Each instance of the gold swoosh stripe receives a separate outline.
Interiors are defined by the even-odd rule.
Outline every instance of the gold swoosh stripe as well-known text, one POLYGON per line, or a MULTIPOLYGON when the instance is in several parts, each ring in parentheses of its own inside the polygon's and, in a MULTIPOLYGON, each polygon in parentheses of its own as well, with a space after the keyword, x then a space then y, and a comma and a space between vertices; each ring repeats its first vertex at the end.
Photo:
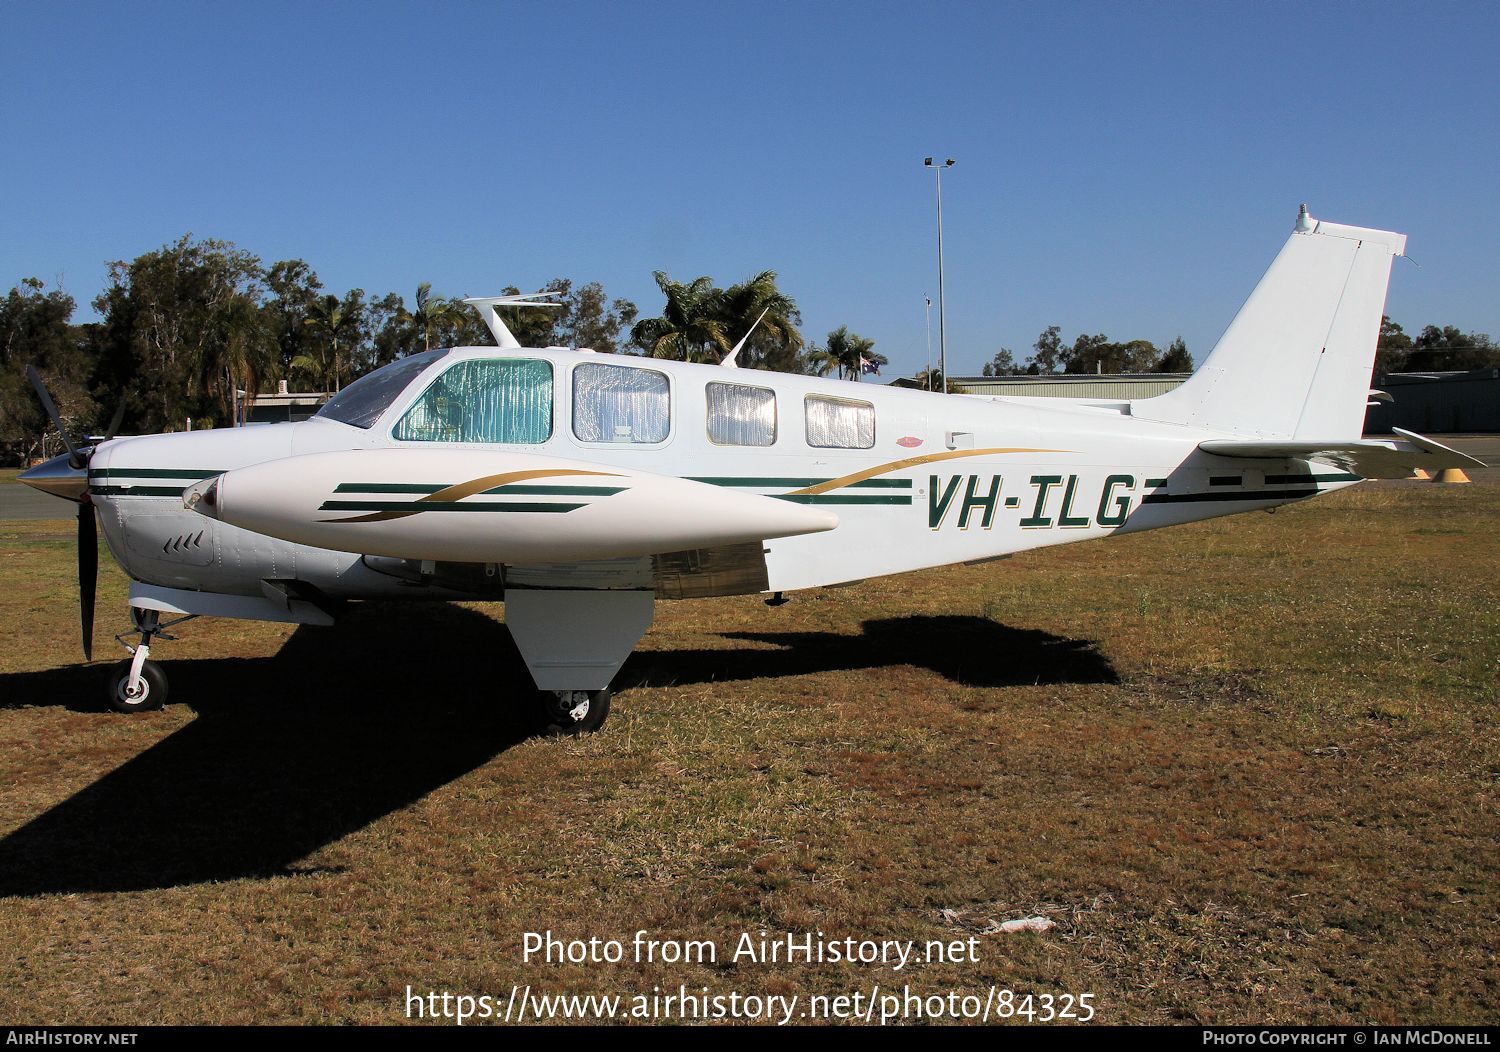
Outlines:
POLYGON ((326 522, 347 523, 360 523, 386 521, 408 517, 421 512, 419 505, 429 502, 448 502, 457 501, 489 489, 537 478, 567 476, 597 476, 618 477, 618 473, 577 469, 532 469, 503 473, 474 479, 442 489, 424 496, 413 502, 413 511, 385 511, 344 518, 321 520, 326 522))
POLYGON ((953 459, 1000 454, 1021 453, 1064 453, 1073 451, 1016 447, 990 447, 981 449, 954 450, 922 455, 880 465, 802 489, 790 491, 790 494, 805 495, 821 494, 881 475, 920 465, 953 459))

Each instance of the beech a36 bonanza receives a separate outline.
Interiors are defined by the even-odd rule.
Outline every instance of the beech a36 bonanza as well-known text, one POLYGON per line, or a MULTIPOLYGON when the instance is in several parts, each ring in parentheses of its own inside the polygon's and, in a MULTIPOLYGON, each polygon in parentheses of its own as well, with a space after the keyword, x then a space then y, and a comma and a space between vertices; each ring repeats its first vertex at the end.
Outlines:
POLYGON ((1479 462, 1408 431, 1389 441, 1360 440, 1391 260, 1404 251, 1404 235, 1316 221, 1303 209, 1287 242, 1201 368, 1176 391, 1141 401, 957 396, 734 368, 734 351, 718 366, 520 346, 495 313, 497 304, 544 306, 520 296, 469 300, 484 314, 499 346, 430 351, 399 360, 351 384, 305 423, 100 440, 22 474, 28 484, 78 502, 85 655, 92 635, 96 511, 111 552, 130 577, 132 656, 113 670, 108 699, 121 712, 160 707, 167 691, 164 673, 149 657, 151 640, 175 623, 200 615, 330 625, 343 601, 363 599, 504 600, 506 622, 542 697, 547 722, 565 731, 597 729, 608 712, 611 680, 651 623, 657 599, 787 592, 1278 506, 1371 479, 1479 462))

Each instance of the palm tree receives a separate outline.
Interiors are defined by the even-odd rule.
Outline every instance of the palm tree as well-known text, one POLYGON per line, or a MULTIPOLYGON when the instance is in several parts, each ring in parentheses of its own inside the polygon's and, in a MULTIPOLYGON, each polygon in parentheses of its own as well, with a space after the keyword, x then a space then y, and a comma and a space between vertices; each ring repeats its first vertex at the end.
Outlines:
POLYGON ((224 316, 225 329, 221 357, 212 386, 218 387, 220 377, 224 383, 218 399, 229 411, 233 426, 243 424, 248 417, 249 409, 263 383, 276 376, 280 366, 279 345, 254 301, 249 296, 237 296, 227 307, 224 316), (245 402, 239 403, 235 394, 237 389, 245 392, 245 402))
POLYGON ((687 284, 672 281, 664 272, 656 271, 653 276, 667 300, 661 316, 641 320, 631 329, 631 340, 652 356, 701 363, 717 363, 733 346, 727 335, 722 314, 723 292, 713 286, 711 278, 702 276, 687 284))
POLYGON ((858 381, 861 377, 863 360, 869 360, 880 366, 887 363, 887 358, 873 351, 874 341, 850 332, 846 326, 841 326, 828 334, 826 354, 839 364, 840 378, 858 381))
POLYGON ((804 341, 797 327, 801 319, 796 303, 777 288, 775 272, 767 270, 727 289, 716 288, 707 275, 686 284, 674 281, 661 271, 653 275, 667 300, 661 316, 642 320, 631 329, 631 341, 652 356, 713 364, 722 360, 737 340, 750 335, 736 363, 742 366, 798 371, 804 341))
POLYGON ((313 300, 308 306, 308 316, 303 323, 320 331, 326 341, 316 360, 307 355, 300 356, 291 363, 294 369, 302 369, 317 374, 320 382, 326 386, 331 385, 333 390, 341 389, 343 366, 340 344, 350 336, 357 334, 363 320, 362 290, 354 290, 342 301, 332 293, 313 300))
POLYGON ((416 309, 409 315, 424 336, 424 350, 431 350, 433 329, 447 322, 459 307, 451 301, 443 298, 431 296, 431 283, 422 281, 417 288, 415 300, 416 309))
POLYGON ((832 372, 842 368, 838 358, 827 350, 814 344, 809 349, 802 360, 803 370, 807 375, 826 377, 832 372))
MULTIPOLYGON (((918 372, 915 377, 916 386, 922 390, 939 391, 944 389, 943 375, 938 367, 934 366, 918 372)), ((968 389, 949 379, 946 385, 947 393, 962 394, 969 393, 968 389)))
POLYGON ((794 301, 777 287, 775 271, 765 270, 741 283, 724 290, 720 299, 720 317, 727 334, 737 341, 755 327, 737 363, 743 366, 769 368, 781 371, 795 371, 804 342, 797 327, 802 317, 794 301))

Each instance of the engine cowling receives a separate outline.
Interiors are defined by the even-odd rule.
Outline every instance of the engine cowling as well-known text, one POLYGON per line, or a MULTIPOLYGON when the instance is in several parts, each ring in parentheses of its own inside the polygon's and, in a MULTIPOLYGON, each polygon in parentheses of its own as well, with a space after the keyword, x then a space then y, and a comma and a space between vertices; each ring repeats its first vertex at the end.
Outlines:
POLYGON ((585 561, 656 554, 828 531, 838 526, 837 516, 823 509, 635 469, 527 453, 403 448, 320 453, 286 458, 228 471, 184 490, 184 506, 205 516, 265 535, 325 549, 409 559, 518 564, 585 561))

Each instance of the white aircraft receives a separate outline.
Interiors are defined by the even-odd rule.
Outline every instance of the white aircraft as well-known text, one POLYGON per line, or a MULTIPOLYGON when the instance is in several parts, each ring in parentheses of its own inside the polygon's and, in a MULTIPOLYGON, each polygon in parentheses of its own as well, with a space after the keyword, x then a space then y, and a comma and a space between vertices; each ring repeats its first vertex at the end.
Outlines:
POLYGON ((111 552, 127 573, 136 646, 110 677, 109 703, 120 712, 160 707, 168 686, 149 649, 166 628, 197 615, 328 625, 345 601, 367 599, 504 600, 506 621, 541 695, 548 726, 569 733, 597 729, 609 710, 611 680, 648 627, 660 599, 788 592, 1282 505, 1372 479, 1480 462, 1407 431, 1394 440, 1360 440, 1391 260, 1404 251, 1404 235, 1313 220, 1304 207, 1287 242, 1200 370, 1174 392, 1132 403, 1085 399, 955 396, 777 373, 733 371, 735 351, 719 367, 518 344, 494 310, 497 305, 547 305, 522 297, 475 298, 498 344, 419 353, 364 376, 303 423, 101 440, 22 474, 30 485, 78 501, 85 656, 92 637, 95 510, 111 552))

